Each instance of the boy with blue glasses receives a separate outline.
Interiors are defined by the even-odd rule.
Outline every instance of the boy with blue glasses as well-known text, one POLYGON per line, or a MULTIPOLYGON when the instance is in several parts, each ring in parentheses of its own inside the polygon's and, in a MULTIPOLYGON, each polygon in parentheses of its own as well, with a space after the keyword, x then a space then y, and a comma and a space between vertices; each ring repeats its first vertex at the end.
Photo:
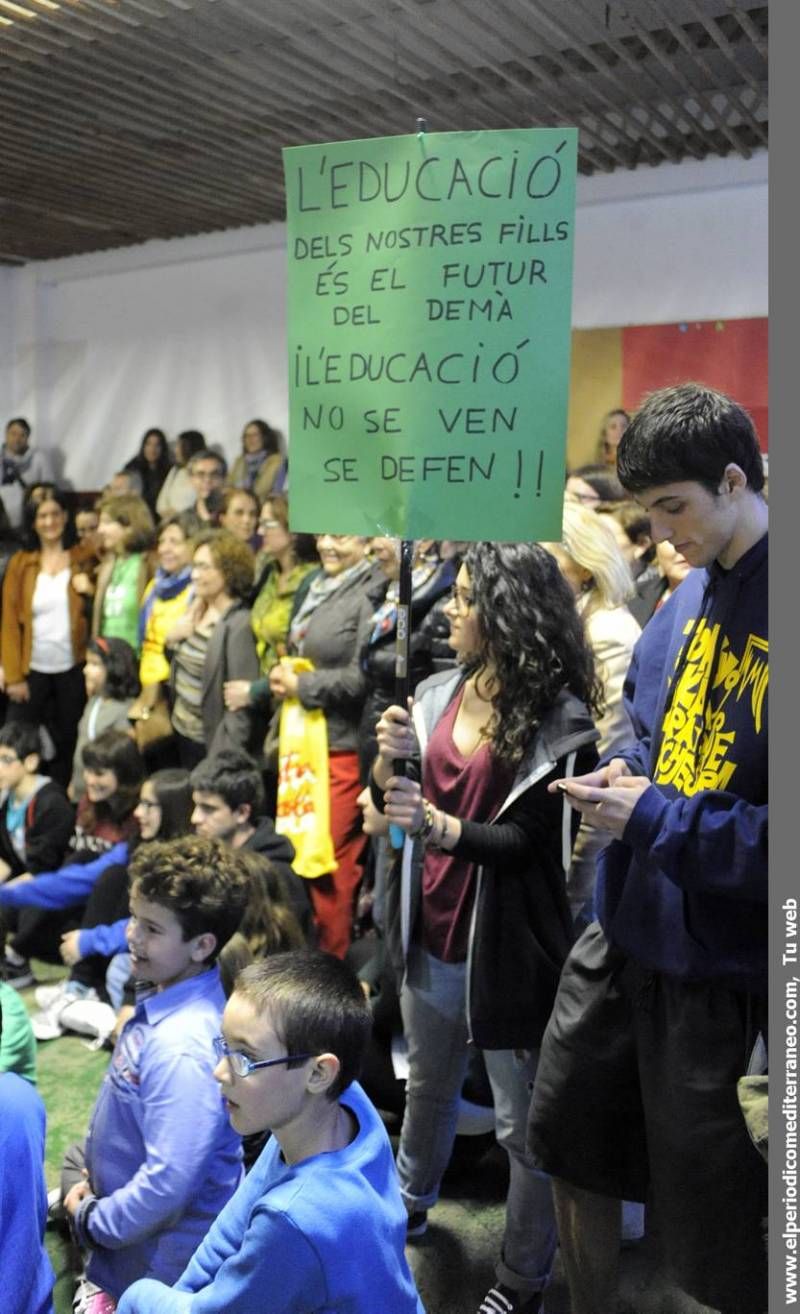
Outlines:
POLYGON ((355 1080, 370 1031, 370 1012, 357 981, 339 959, 319 953, 294 950, 248 966, 238 975, 215 1046, 218 1061, 215 1072, 233 1128, 243 1135, 268 1128, 273 1134, 261 1155, 173 1288, 147 1279, 131 1286, 119 1306, 119 1314, 215 1314, 234 1309, 240 1314, 328 1314, 425 1314, 404 1256, 406 1212, 400 1196, 390 1144, 382 1122, 355 1080))

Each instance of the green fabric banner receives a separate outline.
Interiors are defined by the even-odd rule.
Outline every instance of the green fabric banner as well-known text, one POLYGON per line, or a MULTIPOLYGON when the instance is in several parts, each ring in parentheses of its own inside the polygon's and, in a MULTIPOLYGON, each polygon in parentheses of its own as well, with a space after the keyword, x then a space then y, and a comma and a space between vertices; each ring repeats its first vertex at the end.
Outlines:
POLYGON ((284 149, 287 200, 291 526, 298 531, 483 540, 551 540, 560 538, 568 402, 577 128, 412 135, 284 149))

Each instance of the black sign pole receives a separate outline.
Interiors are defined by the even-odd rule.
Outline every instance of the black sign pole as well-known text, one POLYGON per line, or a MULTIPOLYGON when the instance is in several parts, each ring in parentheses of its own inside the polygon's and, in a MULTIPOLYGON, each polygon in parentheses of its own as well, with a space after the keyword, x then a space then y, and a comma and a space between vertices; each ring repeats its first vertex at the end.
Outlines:
MULTIPOLYGON (((410 656, 412 577, 414 550, 414 540, 402 539, 400 545, 400 563, 395 666, 395 703, 406 709, 410 692, 410 656)), ((396 759, 393 765, 396 776, 406 776, 407 763, 405 759, 396 759)), ((402 847, 403 832, 392 826, 392 847, 402 847)), ((416 130, 419 138, 427 131, 427 121, 423 118, 416 118, 416 130)))

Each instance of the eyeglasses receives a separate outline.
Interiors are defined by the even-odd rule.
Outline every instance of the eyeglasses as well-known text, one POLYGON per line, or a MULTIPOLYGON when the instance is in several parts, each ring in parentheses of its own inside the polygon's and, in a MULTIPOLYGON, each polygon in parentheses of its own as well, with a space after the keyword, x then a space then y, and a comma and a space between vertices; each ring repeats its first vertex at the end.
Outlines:
POLYGON ((295 1061, 307 1060, 315 1056, 311 1054, 288 1055, 268 1060, 253 1061, 240 1052, 230 1050, 224 1037, 220 1035, 213 1039, 214 1054, 218 1062, 227 1057, 230 1070, 238 1077, 243 1078, 248 1076, 256 1070, 295 1061))
POLYGON ((449 592, 449 600, 455 607, 459 614, 463 615, 467 613, 474 604, 474 600, 472 596, 454 585, 449 592))
POLYGON ((281 522, 274 519, 261 519, 258 524, 258 528, 261 530, 268 530, 282 527, 281 522))
POLYGON ((16 764, 19 760, 18 755, 2 754, 0 752, 0 766, 8 765, 8 766, 16 764))

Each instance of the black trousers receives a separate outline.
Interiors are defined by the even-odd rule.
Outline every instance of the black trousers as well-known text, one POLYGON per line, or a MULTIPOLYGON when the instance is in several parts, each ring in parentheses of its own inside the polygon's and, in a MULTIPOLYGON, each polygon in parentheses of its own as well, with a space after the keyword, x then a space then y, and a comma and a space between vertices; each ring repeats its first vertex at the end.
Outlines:
MULTIPOLYGON (((81 929, 86 929, 101 925, 110 925, 128 915, 128 867, 122 864, 115 864, 106 869, 97 880, 91 892, 80 923, 81 929)), ((105 978, 110 958, 99 955, 90 955, 80 961, 71 969, 70 978, 85 986, 95 988, 102 999, 106 997, 105 978)))
POLYGON ((26 677, 30 695, 29 701, 20 703, 9 700, 6 721, 44 726, 51 737, 56 750, 56 758, 44 765, 45 772, 65 788, 71 777, 73 759, 77 737, 77 728, 86 703, 86 693, 81 663, 60 674, 48 674, 31 670, 26 677))

